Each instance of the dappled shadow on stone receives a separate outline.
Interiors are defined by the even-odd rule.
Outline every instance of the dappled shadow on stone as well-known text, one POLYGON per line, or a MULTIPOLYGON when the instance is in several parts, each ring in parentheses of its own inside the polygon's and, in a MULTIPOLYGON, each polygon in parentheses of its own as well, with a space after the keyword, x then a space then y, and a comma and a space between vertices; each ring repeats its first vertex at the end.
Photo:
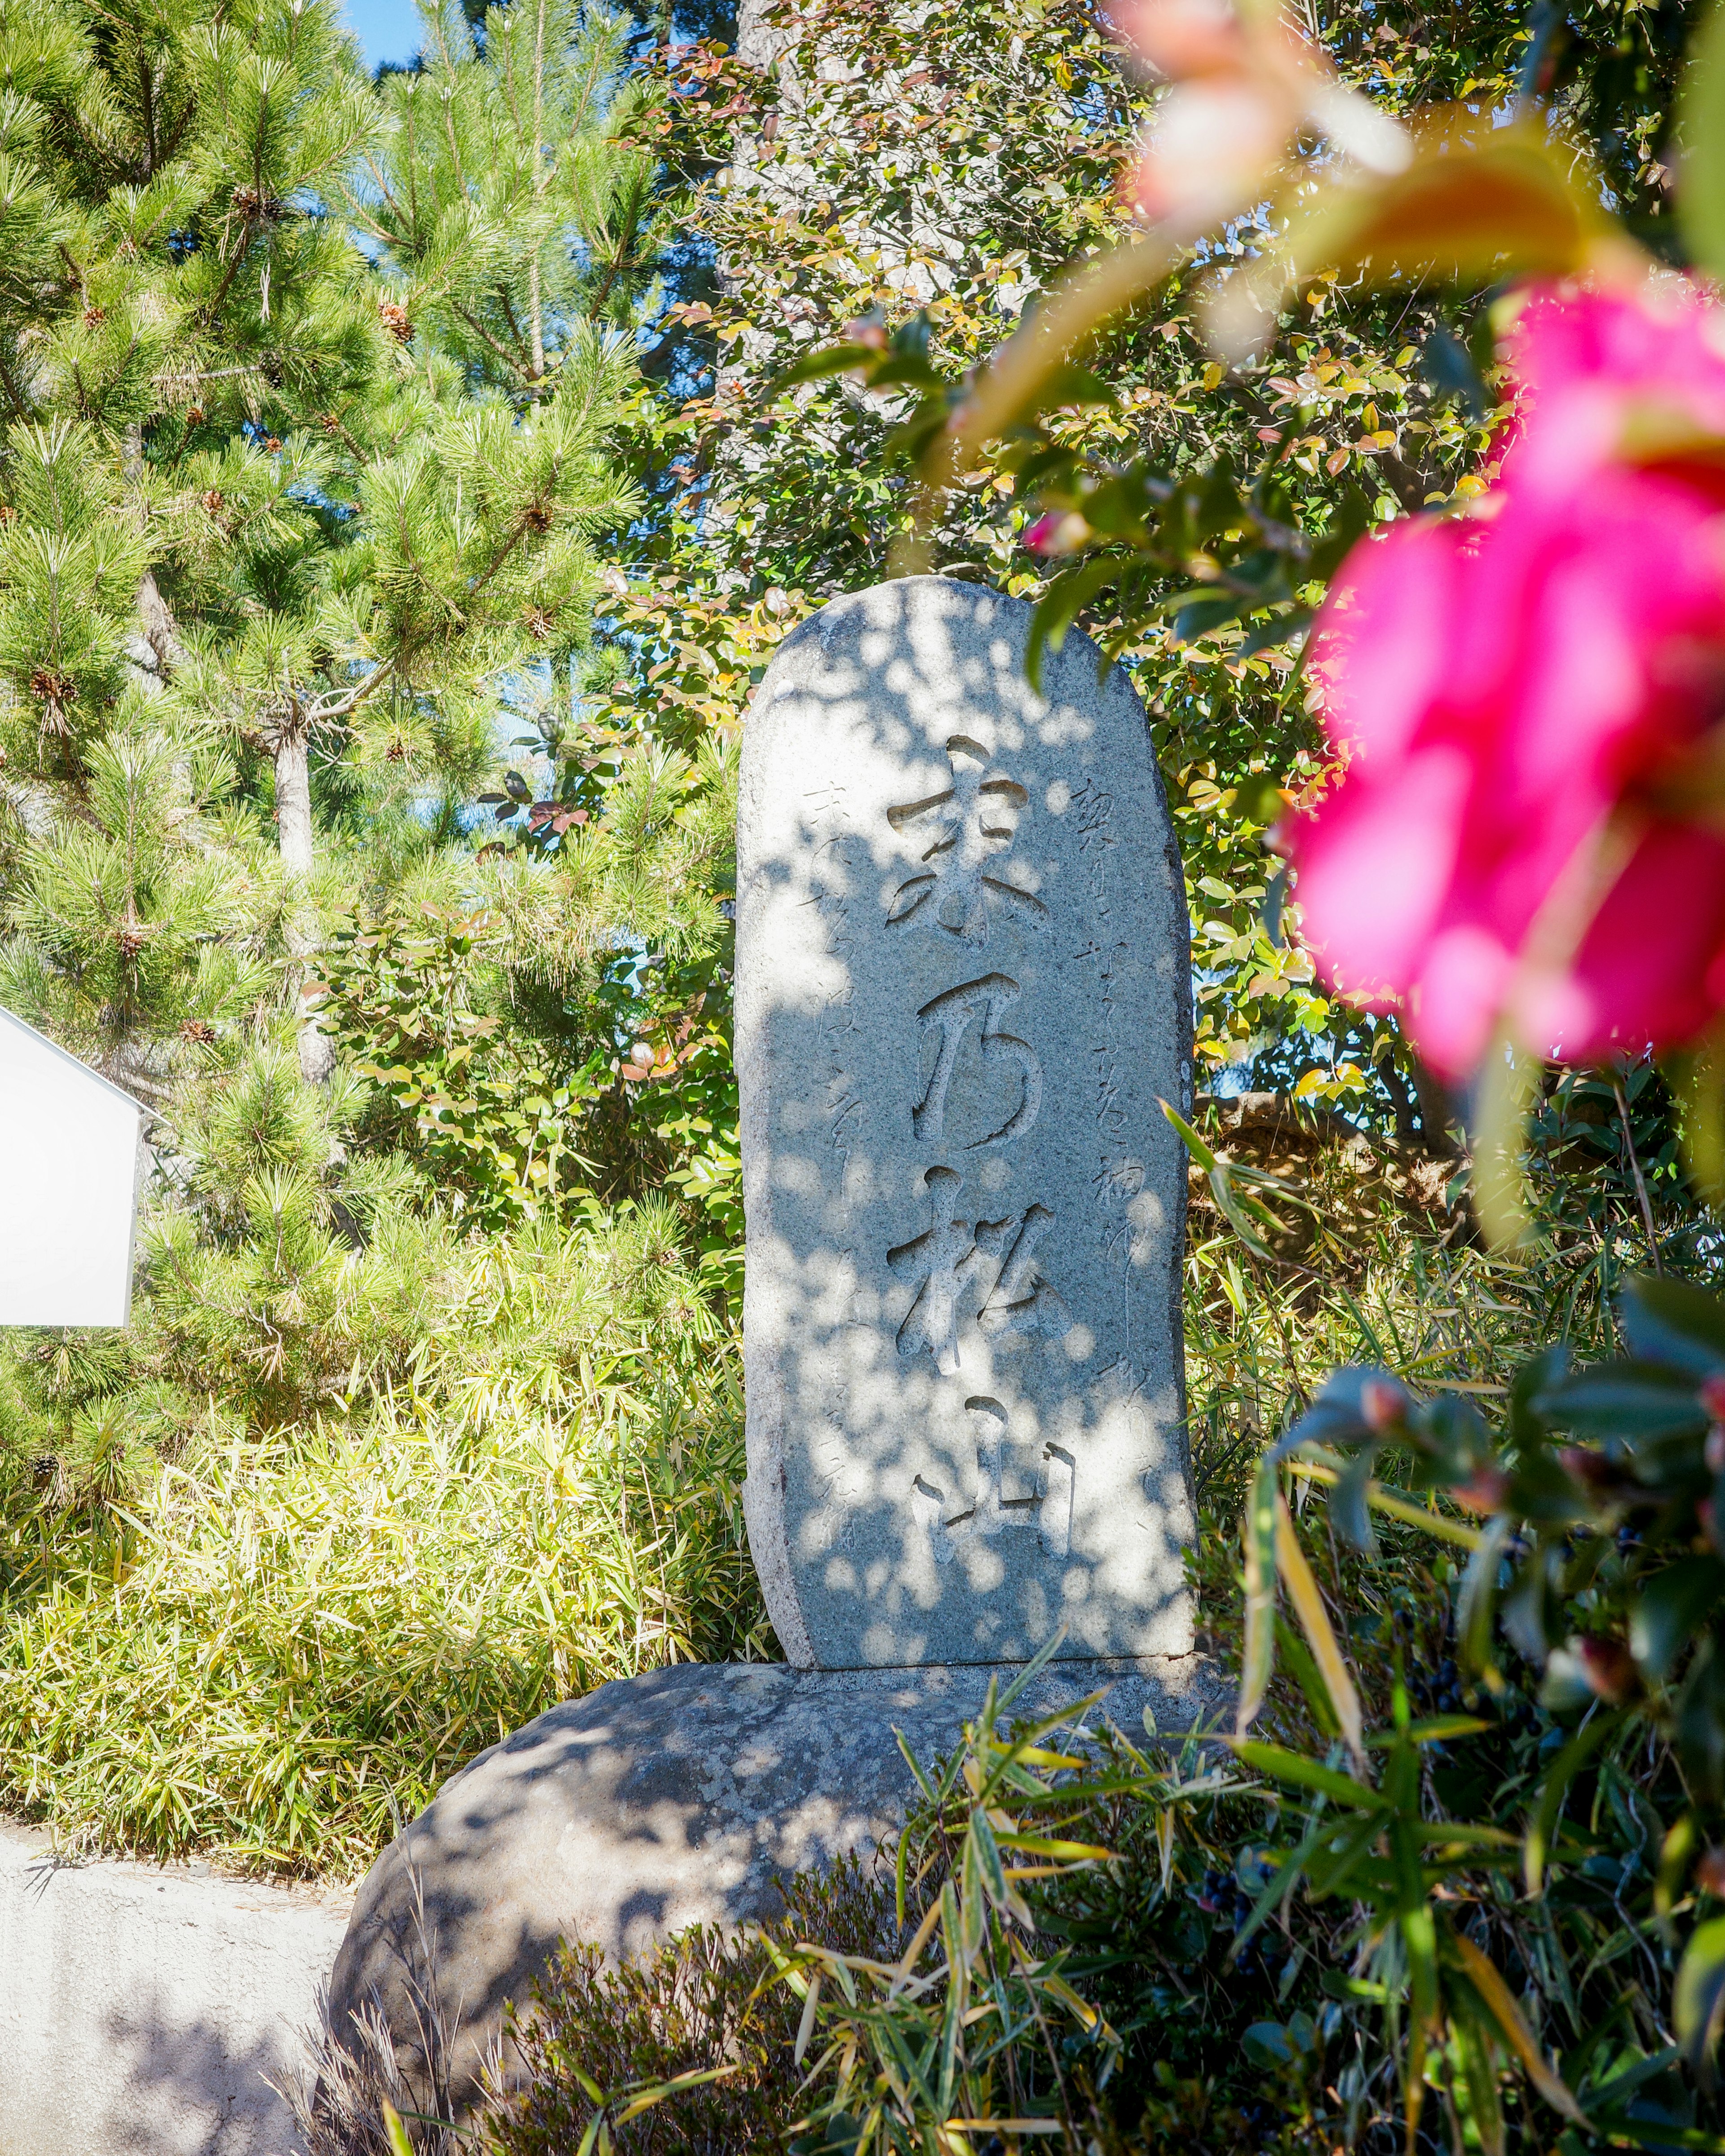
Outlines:
POLYGON ((31 1829, 0 1825, 0 2156, 285 2156, 295 2142, 289 2107, 270 2084, 293 2071, 301 2024, 334 1958, 347 1912, 345 1899, 235 1879, 200 1867, 69 1857, 31 1829))
POLYGON ((1184 1434, 1178 1288, 1185 1156, 1160 1106, 1191 1092, 1190 947, 1179 864, 1143 708, 1117 669, 1099 685, 1096 649, 1078 634, 1045 660, 1044 695, 1026 681, 1027 603, 944 578, 894 582, 834 603, 785 639, 754 699, 744 729, 739 799, 736 1038, 748 1245, 745 1314, 751 1548, 779 1639, 792 1661, 829 1668, 1021 1661, 1062 1633, 1070 1656, 1185 1652, 1192 1637, 1181 1551, 1194 1529, 1184 1434))

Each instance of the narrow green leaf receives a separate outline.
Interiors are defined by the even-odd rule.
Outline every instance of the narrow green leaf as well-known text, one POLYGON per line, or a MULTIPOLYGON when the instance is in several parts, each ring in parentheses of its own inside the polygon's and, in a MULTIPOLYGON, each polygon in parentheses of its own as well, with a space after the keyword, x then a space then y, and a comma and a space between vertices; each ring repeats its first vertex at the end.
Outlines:
POLYGON ((1717 277, 1725 276, 1725 8, 1716 5, 1708 10, 1693 39, 1678 101, 1678 132, 1681 147, 1678 206, 1680 225, 1689 252, 1698 268, 1717 277))
POLYGON ((1710 2071, 1712 2051, 1722 2014, 1725 2014, 1725 1917, 1717 1917, 1698 1926, 1691 1936, 1679 1966, 1673 1992, 1673 2014, 1676 2032, 1693 2071, 1701 2075, 1710 2071))
POLYGON ((1280 1746, 1237 1739, 1225 1740, 1243 1764, 1276 1780, 1312 1789, 1348 1805, 1382 1811, 1390 1809, 1388 1799, 1379 1791, 1340 1772, 1280 1746))
POLYGON ((1166 1119, 1181 1137, 1193 1159, 1207 1173, 1214 1170, 1218 1164, 1216 1157, 1189 1123, 1184 1120, 1166 1100, 1159 1099, 1158 1103, 1166 1119))
POLYGON ((1033 613, 1025 659, 1025 675, 1034 691, 1041 694, 1043 656, 1045 649, 1058 654, 1076 616, 1104 589, 1118 579, 1128 564, 1118 556, 1097 556, 1059 572, 1039 601, 1033 613))
POLYGON ((1280 1498, 1274 1453, 1266 1450, 1258 1466, 1244 1522, 1245 1605, 1240 1685, 1235 1733, 1243 1738, 1262 1703, 1273 1671, 1276 1578, 1275 1548, 1276 1513, 1280 1498))
POLYGON ((1457 1601, 1456 1630, 1464 1666, 1481 1674, 1495 1666, 1491 1648, 1501 1564, 1513 1524, 1507 1516, 1499 1515, 1489 1522, 1471 1553, 1464 1574, 1457 1601))
POLYGON ((1367 1740, 1368 1748, 1386 1748, 1401 1742, 1421 1744, 1447 1742, 1481 1732, 1492 1726, 1479 1717, 1459 1715, 1435 1717, 1409 1724, 1404 1731, 1375 1733, 1367 1740))
POLYGON ((1323 1604, 1322 1595, 1301 1549, 1286 1503, 1278 1487, 1275 1491, 1275 1547, 1276 1563, 1327 1687, 1337 1719, 1357 1765, 1363 1769, 1363 1718, 1359 1700, 1323 1604))
POLYGON ((1530 1896, 1542 1892, 1548 1854, 1565 1796, 1571 1781, 1623 1718, 1620 1713, 1598 1712, 1563 1748, 1547 1777, 1525 1842, 1525 1880, 1530 1896))
POLYGON ((767 394, 769 400, 793 386, 844 372, 860 371, 870 366, 878 356, 871 346, 853 343, 841 343, 810 354, 777 376, 768 386, 767 394))
POLYGON ((1586 2128, 1589 2123, 1573 2093, 1550 2066, 1538 2045, 1502 1976, 1486 1954, 1463 1934, 1456 1933, 1450 1943, 1475 1992, 1497 2024, 1545 2102, 1578 2125, 1586 2128))

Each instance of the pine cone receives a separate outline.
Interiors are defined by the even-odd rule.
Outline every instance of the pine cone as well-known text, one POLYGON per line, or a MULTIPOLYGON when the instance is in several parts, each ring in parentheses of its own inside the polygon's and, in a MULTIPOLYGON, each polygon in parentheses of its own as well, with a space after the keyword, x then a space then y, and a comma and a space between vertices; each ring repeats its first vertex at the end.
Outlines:
POLYGON ((383 301, 379 305, 379 315, 384 327, 398 343, 406 344, 413 335, 413 326, 406 309, 397 302, 383 301))
POLYGON ((75 682, 69 676, 44 667, 35 670, 31 675, 29 684, 31 693, 44 703, 56 706, 64 704, 75 696, 75 682))

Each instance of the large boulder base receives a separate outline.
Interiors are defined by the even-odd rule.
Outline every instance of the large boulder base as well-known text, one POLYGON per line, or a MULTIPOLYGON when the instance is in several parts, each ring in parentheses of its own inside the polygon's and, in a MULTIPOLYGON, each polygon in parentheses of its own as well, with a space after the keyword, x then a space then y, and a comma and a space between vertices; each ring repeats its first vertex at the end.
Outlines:
MULTIPOLYGON (((420 2078, 426 1999, 434 1994, 446 2025, 457 2101, 471 2099, 484 2059, 497 2047, 506 2003, 523 2004, 561 1939, 595 1943, 614 1960, 633 1956, 697 1922, 735 1926, 772 1915, 780 1904, 776 1878, 871 1851, 899 1826, 912 1784, 894 1731, 925 1761, 950 1750, 984 1700, 990 1671, 975 1666, 861 1671, 802 1671, 781 1665, 682 1666, 614 1682, 550 1711, 470 1763, 384 1851, 364 1881, 331 1979, 329 2027, 338 2043, 350 2040, 355 2011, 380 2010, 405 2066, 420 2078)), ((1039 1675, 1014 1712, 1049 1712, 1107 1687, 1099 1714, 1142 1740, 1147 1708, 1158 1730, 1184 1729, 1226 1711, 1227 1694, 1212 1665, 1194 1656, 1130 1663, 1056 1663, 1039 1675)), ((1016 1671, 994 1671, 1004 1689, 1016 1671)))

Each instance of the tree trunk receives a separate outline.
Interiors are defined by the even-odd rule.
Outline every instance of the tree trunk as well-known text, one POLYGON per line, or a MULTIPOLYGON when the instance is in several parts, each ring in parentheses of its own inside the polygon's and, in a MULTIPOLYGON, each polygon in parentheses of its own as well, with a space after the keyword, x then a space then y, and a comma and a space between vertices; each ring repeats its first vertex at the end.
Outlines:
MULTIPOLYGON (((170 674, 185 662, 187 654, 179 638, 172 614, 150 568, 144 569, 135 596, 139 628, 126 639, 126 659, 133 680, 149 694, 159 693, 170 674)), ((142 424, 135 420, 126 428, 121 445, 122 472, 129 485, 141 485, 146 472, 142 424)))
POLYGON ((277 733, 273 752, 279 850, 288 886, 287 947, 292 963, 290 974, 296 992, 298 1051, 302 1074, 308 1082, 321 1084, 328 1080, 334 1065, 334 1047, 321 1029, 313 1001, 311 978, 311 963, 318 948, 315 911, 306 887, 314 866, 313 824, 309 774, 309 741, 303 727, 290 725, 277 733))
POLYGON ((141 578, 136 599, 144 640, 156 660, 157 673, 166 676, 185 665, 188 654, 179 638, 174 618, 151 571, 146 568, 141 578))
POLYGON ((1460 1158, 1451 1127, 1463 1120, 1455 1101, 1434 1073, 1416 1055, 1411 1059, 1411 1074, 1414 1090, 1418 1100, 1427 1150, 1440 1158, 1460 1158))

